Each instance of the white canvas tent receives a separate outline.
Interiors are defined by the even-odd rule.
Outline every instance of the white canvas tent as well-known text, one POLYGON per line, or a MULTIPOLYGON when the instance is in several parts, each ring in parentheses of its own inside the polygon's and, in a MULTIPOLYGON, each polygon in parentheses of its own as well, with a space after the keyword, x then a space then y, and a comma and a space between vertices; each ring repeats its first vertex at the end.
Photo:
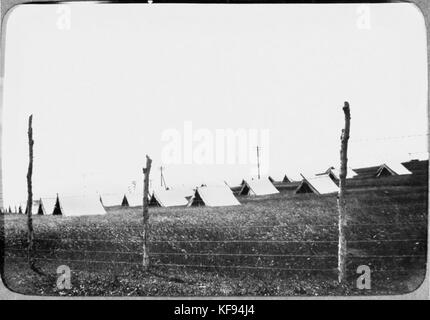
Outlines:
POLYGON ((265 195, 280 193, 279 192, 270 181, 269 179, 258 179, 256 180, 245 180, 239 193, 239 195, 250 195, 254 196, 265 195))
POLYGON ((228 186, 224 185, 225 186, 210 186, 198 187, 195 192, 192 198, 188 201, 188 206, 207 206, 211 207, 226 206, 233 206, 240 205, 239 201, 235 198, 232 191, 228 186))
POLYGON ((188 200, 186 197, 187 193, 183 190, 170 189, 168 190, 160 189, 162 190, 154 190, 150 199, 149 205, 153 206, 170 207, 186 206, 188 204, 188 200))
POLYGON ((382 164, 377 171, 376 175, 377 177, 389 175, 408 175, 413 173, 409 171, 409 170, 400 163, 396 162, 389 162, 382 164))
POLYGON ((58 197, 55 205, 54 214, 68 217, 73 216, 101 215, 107 214, 100 201, 98 194, 93 196, 70 196, 58 197))
POLYGON ((309 193, 324 194, 337 193, 339 190, 338 186, 335 184, 328 174, 324 175, 319 175, 308 177, 302 175, 303 179, 298 187, 294 193, 309 193))
POLYGON ((120 206, 128 206, 128 200, 126 196, 122 194, 102 194, 101 196, 100 194, 100 199, 103 205, 103 206, 107 207, 120 206))
POLYGON ((286 174, 285 174, 282 180, 283 183, 288 183, 293 182, 293 179, 291 178, 286 174))

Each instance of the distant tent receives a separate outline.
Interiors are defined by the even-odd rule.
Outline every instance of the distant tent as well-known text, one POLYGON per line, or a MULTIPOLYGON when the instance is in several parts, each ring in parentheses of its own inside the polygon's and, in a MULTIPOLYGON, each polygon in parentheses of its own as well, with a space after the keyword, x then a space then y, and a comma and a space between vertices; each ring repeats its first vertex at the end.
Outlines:
MULTIPOLYGON (((322 173, 316 174, 318 176, 324 175, 328 175, 334 182, 337 182, 340 178, 340 169, 333 167, 331 167, 322 173)), ((347 169, 347 173, 346 178, 350 179, 351 178, 355 177, 357 174, 354 170, 348 167, 347 169)))
POLYGON ((254 196, 265 195, 280 193, 279 192, 274 186, 269 179, 259 179, 257 180, 249 180, 247 181, 245 180, 239 193, 239 195, 250 195, 254 196))
POLYGON ((302 175, 303 179, 298 187, 294 193, 309 193, 324 194, 335 193, 339 191, 338 187, 329 176, 328 174, 324 175, 318 175, 308 178, 302 175))
POLYGON ((3 212, 1 213, 18 213, 20 206, 20 205, 17 207, 12 204, 4 204, 1 211, 3 212), (15 210, 13 209, 11 208, 15 208, 15 210))
POLYGON ((43 213, 43 215, 52 215, 54 212, 56 202, 57 198, 41 198, 41 209, 43 213))
POLYGON ((408 175, 413 173, 410 171, 400 163, 396 163, 392 162, 393 163, 385 163, 381 165, 378 169, 376 173, 376 177, 386 176, 395 175, 408 175))
POLYGON ((172 189, 168 190, 155 190, 152 195, 149 202, 149 206, 171 207, 186 206, 188 203, 185 192, 179 190, 172 189))
POLYGON ((3 206, 1 208, 1 213, 9 213, 10 206, 7 204, 3 202, 3 206))
POLYGON ((276 182, 275 181, 275 179, 270 176, 269 175, 268 180, 272 183, 276 182))
POLYGON ((128 199, 127 199, 126 195, 124 195, 122 200, 121 205, 123 207, 129 207, 128 199))
POLYGON ((100 196, 100 200, 103 205, 103 206, 107 207, 120 206, 128 206, 128 202, 126 197, 125 195, 115 194, 106 194, 100 196))
POLYGON ((193 197, 188 201, 188 206, 207 206, 211 207, 226 206, 233 206, 240 205, 239 201, 235 198, 231 189, 227 186, 206 186, 204 187, 198 187, 195 191, 193 197))
POLYGON ((8 205, 4 204, 2 209, 1 212, 4 213, 19 213, 19 209, 21 208, 21 205, 15 206, 17 205, 9 204, 11 205, 7 204, 8 205))
POLYGON ((53 213, 54 215, 71 216, 103 215, 107 213, 106 212, 100 201, 99 196, 71 196, 69 197, 66 196, 62 197, 57 197, 53 213))
MULTIPOLYGON (((32 215, 43 215, 43 210, 41 205, 41 201, 40 199, 38 200, 33 200, 32 207, 31 209, 32 215)), ((27 204, 26 202, 22 202, 15 211, 17 213, 24 212, 26 215, 27 213, 27 204)))

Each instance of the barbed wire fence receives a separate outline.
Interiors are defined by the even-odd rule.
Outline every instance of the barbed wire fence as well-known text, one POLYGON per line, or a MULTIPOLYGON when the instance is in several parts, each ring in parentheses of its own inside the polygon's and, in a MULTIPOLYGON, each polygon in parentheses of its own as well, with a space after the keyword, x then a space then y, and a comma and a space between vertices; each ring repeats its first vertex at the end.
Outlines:
MULTIPOLYGON (((324 224, 300 222, 295 226, 279 224, 257 225, 218 225, 217 229, 253 230, 258 229, 267 231, 254 234, 255 239, 225 239, 219 240, 197 239, 177 239, 187 234, 181 234, 181 229, 207 230, 209 226, 182 225, 178 223, 164 226, 179 231, 169 239, 151 238, 151 232, 148 241, 151 251, 151 267, 210 269, 216 270, 267 271, 297 273, 327 273, 337 277, 337 252, 338 238, 325 240, 317 239, 266 239, 268 230, 297 227, 305 229, 324 228, 333 228, 332 235, 336 235, 338 224, 333 215, 333 223, 324 224), (277 244, 278 253, 264 253, 260 247, 268 246, 277 244), (193 245, 219 245, 204 250, 199 247, 189 248, 193 245), (165 244, 164 248, 169 247, 170 251, 156 250, 160 244, 165 244), (238 259, 247 258, 247 264, 239 263, 231 258, 238 259), (279 245, 295 245, 294 249, 290 247, 279 250, 279 245), (313 248, 321 245, 327 246, 320 250, 313 248), (199 260, 194 257, 203 258, 199 260), (248 250, 253 252, 243 252, 248 250)), ((73 270, 87 271, 89 266, 107 265, 117 267, 125 266, 142 267, 143 256, 141 226, 128 226, 128 230, 135 230, 138 235, 127 235, 123 239, 77 238, 64 236, 48 237, 44 235, 45 231, 53 231, 48 227, 38 226, 34 229, 34 260, 43 263, 50 263, 56 265, 70 265, 73 270), (107 246, 117 250, 102 250, 107 246), (90 249, 95 246, 101 250, 90 249)), ((392 238, 357 238, 346 240, 349 245, 369 245, 375 247, 385 245, 391 248, 402 242, 404 250, 383 254, 362 254, 348 253, 348 262, 381 260, 371 272, 386 273, 421 271, 425 269, 427 238, 427 203, 408 205, 408 209, 420 209, 420 219, 399 222, 393 214, 391 223, 348 223, 347 230, 355 230, 362 227, 370 230, 380 228, 410 230, 404 234, 414 234, 419 233, 420 237, 392 238), (413 265, 419 265, 423 268, 401 268, 397 261, 415 259, 413 265)), ((25 233, 20 237, 9 237, 3 234, 5 261, 26 265, 26 244, 25 233)), ((376 205, 362 204, 361 209, 366 210, 374 208, 388 210, 392 207, 397 208, 400 204, 380 201, 376 205)), ((427 134, 395 137, 388 137, 378 140, 406 139, 418 136, 429 136, 427 134)), ((350 139, 356 143, 361 140, 350 139)), ((290 235, 286 231, 283 236, 290 235)))
MULTIPOLYGON (((233 239, 213 240, 191 239, 172 239, 150 239, 152 267, 208 269, 219 271, 225 270, 252 271, 266 271, 296 273, 317 273, 330 274, 335 278, 337 271, 337 239, 324 240, 304 239, 233 239), (275 244, 271 251, 276 253, 266 253, 260 252, 275 244), (156 250, 161 243, 163 248, 168 250, 156 250), (247 264, 239 263, 244 257, 247 264), (294 245, 294 247, 281 247, 286 245, 294 245), (206 246, 204 250, 200 249, 202 245, 206 246)), ((35 261, 59 265, 65 264, 76 270, 88 271, 91 266, 105 265, 115 267, 133 266, 138 268, 142 266, 142 238, 138 236, 128 236, 123 239, 59 237, 38 237, 39 230, 35 229, 35 261)), ((363 245, 396 247, 400 243, 407 246, 403 253, 396 253, 372 254, 348 254, 348 262, 379 260, 372 272, 383 273, 402 273, 423 270, 419 268, 406 268, 396 267, 399 260, 412 259, 423 267, 426 260, 425 248, 427 243, 427 238, 412 237, 399 239, 386 238, 364 239, 354 239, 348 240, 349 245, 363 245)), ((14 263, 26 263, 25 238, 15 237, 5 237, 5 260, 14 263)), ((389 230, 410 228, 415 231, 421 227, 421 234, 426 234, 426 220, 406 221, 399 224, 394 223, 380 224, 353 223, 348 225, 349 230, 359 227, 389 227, 389 230)), ((336 228, 337 224, 300 224, 295 228, 336 228)), ((283 228, 279 225, 251 225, 231 228, 244 229, 264 229, 283 228)), ((186 229, 186 226, 175 226, 176 230, 186 229)), ((182 236, 179 231, 176 236, 182 236)))

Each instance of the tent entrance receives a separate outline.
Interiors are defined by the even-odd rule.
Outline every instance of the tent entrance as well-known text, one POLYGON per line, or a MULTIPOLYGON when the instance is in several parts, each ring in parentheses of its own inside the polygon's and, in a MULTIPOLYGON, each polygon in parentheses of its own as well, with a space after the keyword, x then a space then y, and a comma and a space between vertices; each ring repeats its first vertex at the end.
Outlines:
POLYGON ((192 201, 191 206, 205 206, 205 204, 198 191, 196 191, 194 197, 192 201))
POLYGON ((245 183, 239 193, 239 195, 248 195, 250 191, 250 186, 249 188, 248 184, 245 183))
POLYGON ((284 183, 290 183, 293 181, 289 181, 291 180, 286 176, 285 175, 282 181, 284 183))
POLYGON ((313 189, 311 188, 307 182, 303 182, 298 188, 296 191, 296 193, 314 193, 313 189))
POLYGON ((150 206, 161 207, 160 203, 157 200, 154 194, 153 194, 150 199, 149 203, 147 204, 150 206))
POLYGON ((57 197, 53 212, 53 215, 62 215, 62 213, 58 197, 57 197))
POLYGON ((39 204, 37 214, 40 215, 44 215, 44 213, 43 209, 42 204, 39 204))
POLYGON ((129 204, 126 196, 124 195, 121 205, 123 207, 129 207, 129 204))
POLYGON ((382 167, 379 171, 377 175, 377 177, 393 176, 392 172, 385 167, 382 167))

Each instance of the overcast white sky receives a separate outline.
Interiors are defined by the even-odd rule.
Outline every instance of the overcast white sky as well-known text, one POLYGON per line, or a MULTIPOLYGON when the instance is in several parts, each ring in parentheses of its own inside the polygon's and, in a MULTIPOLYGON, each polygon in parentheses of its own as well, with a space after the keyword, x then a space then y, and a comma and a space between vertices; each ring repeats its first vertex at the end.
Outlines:
MULTIPOLYGON (((56 5, 27 5, 16 8, 7 21, 3 107, 3 185, 5 199, 25 199, 27 162, 27 116, 34 114, 34 189, 37 196, 91 193, 123 193, 134 179, 140 188, 146 153, 153 158, 153 185, 158 185, 162 153, 168 143, 161 136, 175 128, 182 139, 178 149, 184 151, 184 144, 191 143, 194 148, 200 143, 184 140, 184 122, 191 121, 194 130, 207 129, 206 136, 218 129, 270 130, 269 146, 261 142, 266 173, 279 176, 285 173, 314 172, 339 163, 339 137, 343 122, 342 105, 345 100, 350 102, 352 115, 349 157, 351 166, 375 164, 384 159, 404 159, 408 152, 427 151, 426 136, 387 140, 380 138, 427 134, 427 82, 426 37, 424 20, 417 8, 410 4, 354 5, 241 5, 71 4, 70 11, 56 5), (67 18, 70 12, 70 29, 67 18)), ((194 185, 203 181, 224 180, 236 182, 255 173, 255 161, 244 164, 165 164, 165 178, 169 185, 194 185)))

